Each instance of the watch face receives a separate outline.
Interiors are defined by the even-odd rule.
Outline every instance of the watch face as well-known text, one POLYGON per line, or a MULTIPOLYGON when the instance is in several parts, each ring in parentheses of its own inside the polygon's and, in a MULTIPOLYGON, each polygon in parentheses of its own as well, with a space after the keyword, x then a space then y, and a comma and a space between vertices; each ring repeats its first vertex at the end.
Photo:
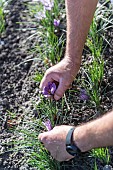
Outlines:
POLYGON ((81 152, 80 149, 75 145, 77 144, 73 144, 73 142, 72 138, 73 132, 75 128, 76 127, 74 127, 70 129, 66 137, 66 150, 70 155, 75 156, 79 155, 79 153, 81 152))
POLYGON ((66 148, 67 152, 73 156, 76 156, 77 154, 77 148, 74 146, 66 146, 66 148))

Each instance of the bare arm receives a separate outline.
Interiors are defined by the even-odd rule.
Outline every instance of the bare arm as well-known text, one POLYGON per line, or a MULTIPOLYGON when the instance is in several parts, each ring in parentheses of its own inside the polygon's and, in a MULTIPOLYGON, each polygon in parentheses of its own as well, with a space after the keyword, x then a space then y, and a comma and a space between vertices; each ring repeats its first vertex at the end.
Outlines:
MULTIPOLYGON (((80 126, 75 127, 75 129, 73 135, 73 140, 83 153, 84 152, 90 150, 94 148, 104 147, 109 146, 113 146, 113 111, 109 113, 98 119, 85 124, 80 126)), ((74 157, 67 153, 66 148, 65 141, 66 143, 66 136, 68 132, 72 126, 62 125, 61 126, 57 126, 52 130, 48 132, 45 132, 39 135, 39 140, 40 140, 44 143, 45 147, 49 150, 52 156, 59 161, 65 161, 70 159, 74 157)))
POLYGON ((88 123, 76 128, 74 132, 74 142, 75 140, 77 145, 81 150, 83 152, 90 150, 90 149, 95 148, 102 147, 113 146, 113 110, 102 117, 98 119, 88 123))
POLYGON ((67 38, 66 53, 66 57, 68 57, 73 61, 80 63, 80 58, 82 54, 82 52, 84 45, 89 29, 91 23, 93 18, 96 7, 98 0, 65 0, 66 5, 67 21, 67 38))
POLYGON ((67 23, 67 36, 66 51, 64 59, 60 62, 54 66, 48 69, 45 74, 41 82, 40 87, 42 90, 45 85, 46 87, 49 81, 51 82, 56 81, 57 81, 59 85, 54 95, 54 99, 57 100, 58 100, 62 97, 64 93, 70 86, 70 85, 76 76, 79 70, 81 62, 81 57, 84 45, 89 28, 96 8, 97 2, 97 0, 67 0, 65 1, 66 5, 67 23))

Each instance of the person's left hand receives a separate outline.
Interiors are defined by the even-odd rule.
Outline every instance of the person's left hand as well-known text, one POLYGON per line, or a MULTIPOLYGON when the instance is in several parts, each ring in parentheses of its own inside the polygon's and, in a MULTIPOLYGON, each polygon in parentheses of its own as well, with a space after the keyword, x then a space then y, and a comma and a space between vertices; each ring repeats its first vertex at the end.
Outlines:
POLYGON ((39 134, 38 138, 42 143, 43 141, 43 143, 45 147, 50 153, 52 157, 61 162, 62 161, 67 161, 73 158, 74 157, 70 155, 66 150, 66 146, 65 144, 66 140, 66 136, 68 132, 72 127, 73 126, 62 125, 61 126, 57 126, 55 127, 50 131, 39 134))

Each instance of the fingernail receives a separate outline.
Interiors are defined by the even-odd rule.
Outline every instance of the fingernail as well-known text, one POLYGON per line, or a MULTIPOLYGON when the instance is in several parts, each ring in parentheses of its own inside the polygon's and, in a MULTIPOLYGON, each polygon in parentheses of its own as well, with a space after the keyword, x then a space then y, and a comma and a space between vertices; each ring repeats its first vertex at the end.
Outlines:
POLYGON ((54 94, 54 99, 57 100, 61 99, 60 98, 59 96, 55 95, 54 94))
POLYGON ((41 132, 38 136, 38 139, 41 140, 41 132))
POLYGON ((42 87, 41 83, 39 86, 40 90, 42 87))

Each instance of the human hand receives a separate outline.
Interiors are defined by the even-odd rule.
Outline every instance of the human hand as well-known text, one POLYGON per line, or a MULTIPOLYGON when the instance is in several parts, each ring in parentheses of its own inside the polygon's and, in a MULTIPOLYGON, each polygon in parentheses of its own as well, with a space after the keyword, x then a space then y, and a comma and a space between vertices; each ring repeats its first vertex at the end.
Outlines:
POLYGON ((55 127, 50 131, 39 134, 38 138, 42 143, 43 141, 43 143, 45 147, 50 153, 52 157, 61 162, 62 161, 67 161, 73 158, 73 156, 72 156, 66 151, 66 147, 65 143, 66 141, 66 137, 68 132, 72 127, 73 126, 60 125, 62 126, 57 126, 55 127))
POLYGON ((46 85, 47 87, 48 82, 58 82, 58 86, 56 92, 55 90, 54 98, 55 100, 59 100, 63 95, 68 88, 70 87, 72 82, 76 76, 78 71, 80 67, 80 63, 74 64, 74 62, 69 59, 65 58, 62 61, 48 69, 45 74, 41 82, 40 87, 42 90, 46 85))

